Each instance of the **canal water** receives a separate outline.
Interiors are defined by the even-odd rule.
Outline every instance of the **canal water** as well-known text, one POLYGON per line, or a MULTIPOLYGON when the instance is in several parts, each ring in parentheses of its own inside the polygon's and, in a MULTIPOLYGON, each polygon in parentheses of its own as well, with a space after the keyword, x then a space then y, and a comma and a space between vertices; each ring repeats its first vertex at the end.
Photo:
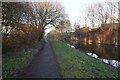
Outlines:
POLYGON ((78 44, 73 46, 75 46, 75 47, 81 51, 82 51, 88 55, 97 59, 105 63, 117 68, 120 69, 120 46, 109 45, 101 44, 78 44))

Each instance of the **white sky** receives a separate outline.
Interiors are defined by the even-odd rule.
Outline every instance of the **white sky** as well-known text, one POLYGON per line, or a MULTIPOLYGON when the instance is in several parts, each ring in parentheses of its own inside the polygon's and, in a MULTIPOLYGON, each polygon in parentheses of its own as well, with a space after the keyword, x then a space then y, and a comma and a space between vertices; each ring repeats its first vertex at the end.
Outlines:
POLYGON ((101 2, 105 0, 60 0, 60 2, 62 2, 63 7, 64 5, 65 10, 68 15, 71 22, 78 21, 76 20, 80 19, 84 17, 82 16, 84 13, 84 9, 90 5, 94 3, 101 2))
MULTIPOLYGON (((65 9, 65 11, 67 14, 69 18, 72 25, 73 25, 73 23, 79 20, 80 20, 80 23, 84 24, 83 20, 84 22, 84 16, 83 16, 85 12, 86 7, 90 6, 92 4, 102 2, 109 1, 111 0, 54 0, 52 1, 57 1, 62 3, 62 7, 63 5, 65 9)), ((115 1, 120 1, 120 0, 112 0, 115 1)))
MULTIPOLYGON (((52 1, 57 1, 62 3, 62 7, 63 5, 65 9, 65 11, 67 14, 70 20, 72 26, 74 22, 78 20, 82 21, 80 20, 84 18, 83 17, 82 15, 84 14, 84 10, 85 8, 93 3, 101 2, 105 0, 54 0, 52 1)), ((49 29, 45 31, 47 32, 45 33, 47 33, 53 29, 49 29)))

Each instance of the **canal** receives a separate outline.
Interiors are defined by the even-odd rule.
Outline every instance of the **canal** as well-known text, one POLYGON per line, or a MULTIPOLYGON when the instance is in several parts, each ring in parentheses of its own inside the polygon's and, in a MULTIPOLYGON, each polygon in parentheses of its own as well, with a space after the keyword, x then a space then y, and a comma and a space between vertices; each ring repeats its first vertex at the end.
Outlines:
POLYGON ((116 69, 120 69, 120 46, 109 45, 101 44, 78 44, 74 45, 76 48, 88 55, 101 61, 112 66, 118 68, 116 69))

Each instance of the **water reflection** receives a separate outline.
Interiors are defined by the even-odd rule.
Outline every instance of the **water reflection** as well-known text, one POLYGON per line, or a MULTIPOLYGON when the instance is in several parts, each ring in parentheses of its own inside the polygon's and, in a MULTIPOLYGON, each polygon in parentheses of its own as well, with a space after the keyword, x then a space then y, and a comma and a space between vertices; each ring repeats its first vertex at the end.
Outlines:
POLYGON ((120 54, 120 46, 109 45, 101 44, 83 44, 77 45, 79 44, 75 45, 74 46, 80 50, 85 52, 86 54, 95 58, 103 62, 118 68, 120 68, 120 55, 117 54, 120 54))

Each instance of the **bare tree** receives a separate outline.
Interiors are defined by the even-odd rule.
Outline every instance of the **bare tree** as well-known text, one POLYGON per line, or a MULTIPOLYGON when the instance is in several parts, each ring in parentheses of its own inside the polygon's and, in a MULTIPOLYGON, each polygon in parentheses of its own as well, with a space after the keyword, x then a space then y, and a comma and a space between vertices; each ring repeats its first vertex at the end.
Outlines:
MULTIPOLYGON (((24 24, 33 25, 29 27, 32 29, 30 29, 31 34, 33 34, 34 38, 36 35, 36 39, 38 36, 40 40, 44 34, 45 27, 48 25, 54 25, 54 26, 58 24, 62 19, 63 21, 65 16, 64 9, 60 3, 48 1, 49 2, 35 2, 15 3, 17 2, 11 3, 12 2, 8 3, 3 3, 3 18, 2 22, 4 27, 2 27, 6 29, 3 29, 4 34, 6 31, 7 33, 6 37, 7 35, 8 37, 8 33, 9 33, 14 29, 12 28, 19 30, 17 29, 22 30, 23 30, 23 27, 21 27, 21 24, 24 24)), ((28 27, 27 25, 26 27, 28 27)))
POLYGON ((93 28, 95 27, 96 17, 96 7, 95 9, 96 5, 91 5, 91 6, 87 8, 86 16, 89 23, 90 22, 93 28))
POLYGON ((108 11, 107 10, 109 21, 109 23, 115 23, 115 22, 117 18, 118 12, 118 8, 115 6, 117 6, 117 2, 113 1, 114 0, 109 0, 109 2, 106 2, 106 6, 108 11))
POLYGON ((97 26, 100 26, 101 24, 110 23, 115 23, 116 19, 117 21, 118 11, 117 2, 115 2, 111 0, 110 0, 106 2, 103 2, 90 5, 92 6, 88 6, 87 10, 86 8, 86 15, 85 22, 87 19, 87 22, 90 22, 93 28, 97 23, 97 26))
POLYGON ((33 3, 34 11, 36 16, 37 22, 36 23, 38 27, 37 30, 38 28, 38 32, 41 32, 39 34, 41 38, 44 34, 43 35, 46 26, 49 25, 51 25, 56 26, 60 21, 61 23, 62 19, 63 21, 65 16, 64 9, 60 3, 56 2, 52 2, 48 1, 49 2, 43 2, 35 3, 37 2, 33 3))
POLYGON ((21 17, 20 19, 22 13, 20 12, 23 12, 23 8, 21 3, 9 2, 3 2, 2 5, 2 18, 3 16, 2 21, 2 33, 4 38, 5 36, 5 38, 9 35, 12 30, 18 28, 15 26, 19 25, 20 22, 21 24, 21 19, 20 21, 21 17))
POLYGON ((40 28, 44 28, 49 24, 56 26, 54 25, 58 24, 61 20, 63 20, 65 16, 64 12, 64 8, 59 4, 61 3, 47 2, 42 2, 38 3, 34 3, 34 7, 36 10, 35 9, 36 13, 38 19, 39 17, 38 24, 40 27, 38 28, 42 27, 40 28))

